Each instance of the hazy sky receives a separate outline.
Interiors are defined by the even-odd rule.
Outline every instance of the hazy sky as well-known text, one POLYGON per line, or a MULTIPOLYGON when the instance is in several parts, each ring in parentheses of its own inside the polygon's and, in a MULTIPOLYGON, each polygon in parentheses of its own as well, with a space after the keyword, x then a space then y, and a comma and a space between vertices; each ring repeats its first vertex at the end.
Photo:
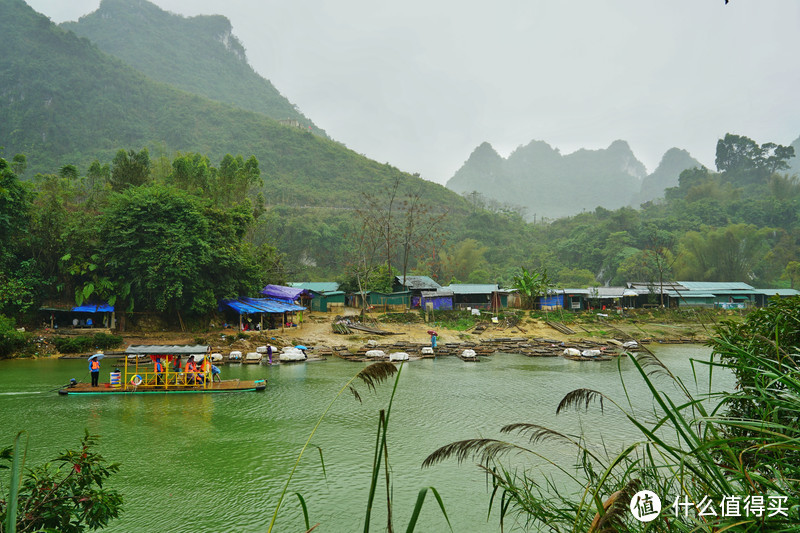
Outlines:
MULTIPOLYGON (((334 139, 371 158, 442 183, 449 179, 481 142, 489 141, 503 156, 536 138, 569 153, 579 148, 604 148, 617 138, 627 140, 636 155, 652 172, 666 150, 677 145, 713 169, 716 140, 728 132, 745 135, 759 142, 791 143, 800 136, 800 1, 791 0, 681 0, 497 0, 409 0, 389 3, 378 0, 151 0, 163 9, 184 15, 219 14, 227 16, 246 49, 250 65, 334 139)), ((98 8, 99 0, 27 0, 30 6, 58 22, 73 20, 98 8)))

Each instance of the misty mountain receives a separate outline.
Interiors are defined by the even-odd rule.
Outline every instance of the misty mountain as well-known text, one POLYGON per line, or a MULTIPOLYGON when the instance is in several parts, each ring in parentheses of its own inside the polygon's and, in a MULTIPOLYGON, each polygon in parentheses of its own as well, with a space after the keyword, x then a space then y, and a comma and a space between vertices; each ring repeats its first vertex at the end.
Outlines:
POLYGON ((676 148, 671 148, 664 155, 655 171, 651 174, 645 177, 642 182, 640 194, 634 205, 638 205, 644 202, 664 197, 664 189, 679 186, 679 176, 684 170, 694 168, 702 168, 703 165, 693 158, 687 151, 676 148))
POLYGON ((97 10, 80 18, 77 22, 62 22, 61 27, 89 39, 103 51, 117 57, 151 78, 211 99, 265 115, 277 120, 295 120, 304 128, 309 128, 317 134, 325 135, 268 81, 255 72, 247 61, 245 49, 233 33, 230 21, 221 15, 186 17, 170 13, 145 0, 103 0, 97 10))
POLYGON ((639 194, 642 181, 646 175, 646 168, 633 154, 626 141, 616 140, 607 149, 595 150, 582 149, 565 156, 544 142, 534 141, 518 148, 504 160, 488 143, 484 143, 473 152, 465 163, 446 184, 449 189, 463 194, 475 191, 489 198, 512 205, 524 207, 528 217, 561 217, 602 206, 608 209, 615 209, 629 204, 639 194))
POLYGON ((789 159, 790 169, 786 172, 790 175, 796 175, 800 176, 800 137, 790 144, 794 149, 795 153, 795 157, 789 159))

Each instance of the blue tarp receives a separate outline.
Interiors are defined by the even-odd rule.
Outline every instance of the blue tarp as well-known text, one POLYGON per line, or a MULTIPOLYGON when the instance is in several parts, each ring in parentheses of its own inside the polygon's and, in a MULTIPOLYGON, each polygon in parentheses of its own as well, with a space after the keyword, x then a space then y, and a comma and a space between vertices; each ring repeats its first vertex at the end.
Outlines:
POLYGON ((563 307, 564 303, 564 294, 560 295, 544 297, 540 297, 540 305, 542 308, 547 307, 563 307))
POLYGON ((219 307, 221 311, 223 306, 229 307, 240 314, 245 313, 279 313, 305 310, 305 307, 285 302, 272 299, 250 298, 243 297, 238 299, 220 300, 219 307))
POLYGON ((84 312, 89 313, 110 312, 114 312, 114 307, 104 302, 99 303, 87 303, 83 305, 71 308, 71 312, 84 312))
POLYGON ((288 302, 292 302, 300 298, 300 297, 313 298, 312 293, 305 289, 300 288, 275 285, 269 284, 260 292, 263 294, 269 297, 269 298, 288 302))

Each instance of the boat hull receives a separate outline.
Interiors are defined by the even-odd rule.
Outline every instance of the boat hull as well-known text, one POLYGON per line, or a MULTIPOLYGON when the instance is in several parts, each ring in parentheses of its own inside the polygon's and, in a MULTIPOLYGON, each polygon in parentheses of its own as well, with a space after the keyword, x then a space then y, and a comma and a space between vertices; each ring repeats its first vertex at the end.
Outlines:
POLYGON ((124 387, 115 388, 106 386, 94 387, 86 383, 79 383, 71 387, 65 387, 57 392, 62 395, 98 395, 143 394, 200 393, 208 393, 262 391, 266 389, 266 380, 245 381, 235 380, 224 380, 226 381, 209 383, 206 387, 190 385, 180 385, 137 387, 129 384, 124 387))

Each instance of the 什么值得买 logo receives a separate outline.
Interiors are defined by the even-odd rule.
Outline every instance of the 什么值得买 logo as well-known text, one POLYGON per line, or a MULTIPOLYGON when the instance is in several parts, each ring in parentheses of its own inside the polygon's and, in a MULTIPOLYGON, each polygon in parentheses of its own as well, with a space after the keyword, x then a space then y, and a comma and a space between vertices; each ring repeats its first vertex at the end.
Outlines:
POLYGON ((636 493, 631 500, 630 505, 630 509, 634 517, 641 522, 649 522, 658 517, 661 510, 661 502, 659 496, 653 492, 648 490, 643 490, 636 493))

